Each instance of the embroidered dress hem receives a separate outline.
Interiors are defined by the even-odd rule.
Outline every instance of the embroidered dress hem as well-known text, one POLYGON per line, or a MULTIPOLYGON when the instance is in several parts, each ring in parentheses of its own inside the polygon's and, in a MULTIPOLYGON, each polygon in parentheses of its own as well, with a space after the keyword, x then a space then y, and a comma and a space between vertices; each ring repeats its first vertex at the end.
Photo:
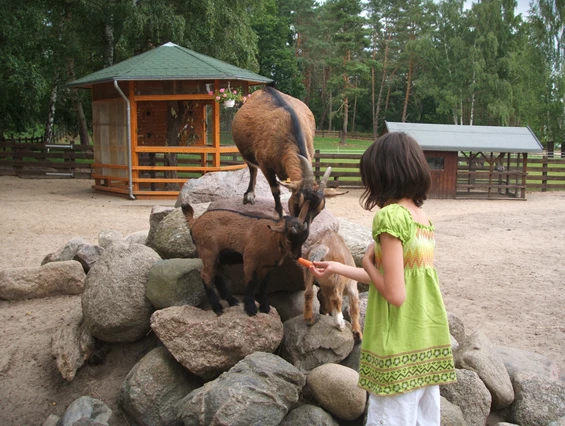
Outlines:
POLYGON ((380 357, 366 350, 361 352, 359 375, 359 386, 373 394, 382 396, 405 393, 426 386, 447 384, 456 381, 451 346, 439 346, 419 351, 415 351, 386 357, 380 357))

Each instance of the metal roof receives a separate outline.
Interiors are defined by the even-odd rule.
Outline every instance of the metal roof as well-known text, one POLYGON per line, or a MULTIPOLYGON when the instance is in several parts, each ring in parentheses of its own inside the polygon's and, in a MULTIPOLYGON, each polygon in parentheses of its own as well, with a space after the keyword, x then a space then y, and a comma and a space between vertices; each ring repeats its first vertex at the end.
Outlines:
POLYGON ((252 72, 177 45, 173 43, 167 43, 158 47, 71 82, 65 86, 70 87, 90 87, 94 84, 118 80, 227 80, 246 81, 251 83, 266 84, 273 80, 252 72))
POLYGON ((404 132, 414 137, 424 150, 445 151, 499 152, 520 153, 543 153, 543 147, 529 127, 470 126, 458 125, 434 124, 410 123, 386 122, 388 132, 399 131, 404 132))

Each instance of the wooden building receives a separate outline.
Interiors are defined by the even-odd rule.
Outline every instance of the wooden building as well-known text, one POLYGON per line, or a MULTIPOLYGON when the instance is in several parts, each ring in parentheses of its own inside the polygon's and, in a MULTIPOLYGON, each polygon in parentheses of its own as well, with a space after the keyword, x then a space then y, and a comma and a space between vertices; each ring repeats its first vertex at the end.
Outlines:
POLYGON ((132 198, 177 198, 181 185, 188 179, 212 171, 234 170, 245 167, 236 147, 231 141, 231 130, 221 134, 221 122, 227 123, 229 128, 235 111, 215 101, 211 93, 221 88, 241 90, 246 96, 251 86, 268 84, 273 80, 171 43, 166 44, 69 83, 68 87, 92 89, 94 158, 93 171, 94 189, 128 196, 132 198))
POLYGON ((385 122, 387 132, 398 131, 404 132, 414 137, 423 149, 431 169, 432 183, 429 199, 475 198, 502 199, 526 199, 527 158, 529 153, 543 153, 543 146, 528 127, 466 126, 454 125, 385 122))

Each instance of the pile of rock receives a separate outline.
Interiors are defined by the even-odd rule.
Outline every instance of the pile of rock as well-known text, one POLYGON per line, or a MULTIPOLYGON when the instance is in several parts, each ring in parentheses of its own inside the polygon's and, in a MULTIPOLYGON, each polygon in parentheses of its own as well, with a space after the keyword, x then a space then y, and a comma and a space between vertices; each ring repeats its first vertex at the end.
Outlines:
MULTIPOLYGON (((328 316, 321 316, 313 326, 307 326, 302 318, 303 296, 300 271, 294 262, 281 266, 270 288, 271 313, 248 317, 241 306, 227 307, 223 315, 217 316, 208 309, 199 272, 202 265, 195 253, 189 230, 179 208, 153 207, 150 219, 150 230, 125 237, 114 231, 101 231, 97 246, 77 238, 46 257, 41 267, 0 270, 0 298, 13 300, 62 294, 81 294, 82 305, 52 339, 52 351, 62 376, 70 382, 93 352, 97 342, 135 342, 152 331, 158 338, 158 344, 137 363, 121 385, 119 404, 131 424, 150 425, 199 425, 220 424, 243 425, 362 425, 366 407, 367 393, 357 387, 359 351, 349 327, 340 332, 328 316)), ((480 331, 467 336, 463 322, 450 313, 449 318, 458 382, 441 388, 442 425, 465 425, 506 424, 552 426, 565 425, 565 382, 554 363, 543 356, 511 348, 496 346, 480 331)), ((61 418, 50 416, 44 425, 111 424, 112 413, 102 401, 83 396, 72 403, 61 418)), ((313 222, 310 239, 327 227, 339 228, 359 265, 371 231, 338 219, 326 211, 313 222)), ((242 290, 241 271, 232 266, 228 271, 234 293, 242 290)), ((360 308, 363 322, 367 294, 362 292, 360 308)), ((214 207, 214 203, 195 206, 198 213, 214 207)), ((233 209, 242 202, 238 199, 233 201, 233 209)))

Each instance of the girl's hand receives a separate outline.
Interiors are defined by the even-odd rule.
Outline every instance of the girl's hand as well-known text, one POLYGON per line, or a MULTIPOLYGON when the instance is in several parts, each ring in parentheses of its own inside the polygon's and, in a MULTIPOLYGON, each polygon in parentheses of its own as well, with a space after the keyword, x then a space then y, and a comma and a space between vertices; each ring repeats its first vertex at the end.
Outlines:
POLYGON ((374 241, 368 245, 362 261, 363 266, 367 265, 365 264, 375 265, 375 245, 374 241))
POLYGON ((321 278, 327 278, 337 272, 334 271, 335 267, 334 262, 330 261, 314 261, 312 266, 309 269, 312 274, 316 277, 321 278))

